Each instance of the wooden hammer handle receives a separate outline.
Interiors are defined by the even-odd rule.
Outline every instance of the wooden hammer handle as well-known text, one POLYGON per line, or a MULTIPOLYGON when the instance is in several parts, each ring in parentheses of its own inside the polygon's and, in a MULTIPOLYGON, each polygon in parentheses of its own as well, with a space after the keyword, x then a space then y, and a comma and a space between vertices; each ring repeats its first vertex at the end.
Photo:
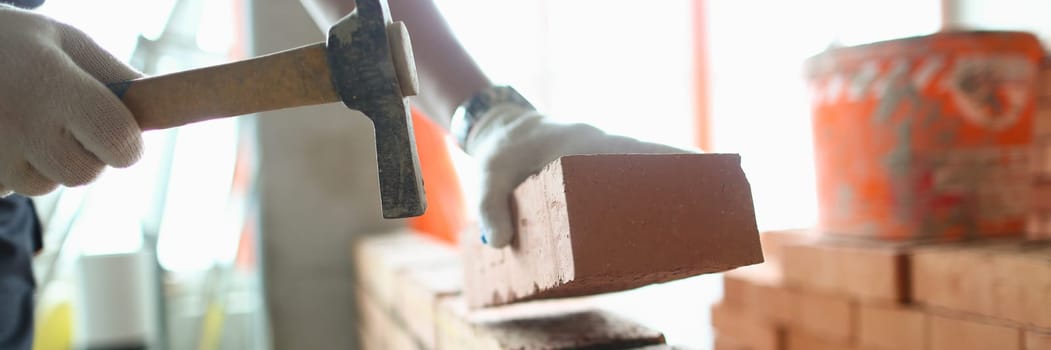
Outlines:
POLYGON ((111 84, 109 88, 116 93, 130 110, 143 130, 165 129, 196 122, 271 110, 341 101, 333 86, 324 43, 320 43, 263 56, 247 60, 164 75, 111 84))

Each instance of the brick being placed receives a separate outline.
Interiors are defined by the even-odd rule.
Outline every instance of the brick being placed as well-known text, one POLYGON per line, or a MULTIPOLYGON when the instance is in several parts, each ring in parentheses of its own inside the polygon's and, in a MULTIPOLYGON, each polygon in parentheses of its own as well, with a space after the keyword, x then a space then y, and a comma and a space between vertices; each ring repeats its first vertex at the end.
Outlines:
POLYGON ((930 323, 929 329, 930 337, 928 350, 987 350, 991 349, 1004 350, 1010 350, 1023 349, 1023 343, 1024 335, 1021 329, 1002 324, 969 318, 948 317, 932 314, 929 319, 930 323))
POLYGON ((717 339, 723 340, 725 347, 733 348, 735 346, 751 350, 776 350, 783 349, 784 345, 783 331, 776 324, 747 311, 724 303, 720 303, 713 306, 711 310, 711 321, 717 335, 717 339))
POLYGON ((740 156, 732 154, 620 155, 583 155, 562 157, 522 183, 514 192, 512 202, 516 219, 516 235, 509 247, 494 249, 469 239, 463 242, 467 302, 473 309, 529 300, 587 295, 624 290, 763 262, 750 186, 740 166, 740 156))
POLYGON ((1051 330, 1051 293, 1046 292, 1051 289, 1051 242, 1030 242, 1002 241, 998 242, 981 242, 924 248, 914 251, 912 259, 912 280, 914 298, 917 303, 938 310, 950 310, 1012 322, 1020 326, 1042 330, 1051 330))
POLYGON ((471 311, 462 297, 442 299, 439 310, 437 326, 439 330, 438 349, 488 350, 519 349, 626 349, 665 344, 663 333, 642 326, 611 313, 593 308, 588 304, 573 299, 535 302, 471 311))
POLYGON ((786 245, 782 248, 784 256, 782 263, 785 283, 798 288, 865 300, 881 302, 907 302, 909 297, 907 260, 910 243, 847 240, 825 237, 786 245))

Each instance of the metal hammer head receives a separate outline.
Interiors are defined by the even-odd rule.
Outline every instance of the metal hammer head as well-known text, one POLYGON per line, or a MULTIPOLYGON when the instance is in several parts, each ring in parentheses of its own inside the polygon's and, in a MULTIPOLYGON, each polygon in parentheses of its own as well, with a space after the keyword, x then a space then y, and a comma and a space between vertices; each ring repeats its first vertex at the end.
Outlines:
POLYGON ((327 46, 333 85, 347 107, 363 112, 373 122, 376 135, 379 176, 383 214, 384 218, 402 218, 422 215, 426 208, 426 202, 407 97, 416 94, 418 86, 412 53, 407 32, 402 22, 392 22, 386 0, 356 0, 356 9, 330 28, 327 46))

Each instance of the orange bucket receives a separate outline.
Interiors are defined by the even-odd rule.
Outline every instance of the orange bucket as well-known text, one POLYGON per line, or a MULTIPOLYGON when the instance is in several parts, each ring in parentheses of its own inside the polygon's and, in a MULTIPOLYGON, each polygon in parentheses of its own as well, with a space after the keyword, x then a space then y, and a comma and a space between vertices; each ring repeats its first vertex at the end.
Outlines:
POLYGON ((1025 228, 1030 187, 1029 152, 1032 139, 1039 62, 1043 55, 1038 39, 1024 32, 959 31, 832 49, 807 60, 806 68, 811 90, 819 213, 818 227, 823 233, 891 240, 910 240, 1022 235, 1025 228))

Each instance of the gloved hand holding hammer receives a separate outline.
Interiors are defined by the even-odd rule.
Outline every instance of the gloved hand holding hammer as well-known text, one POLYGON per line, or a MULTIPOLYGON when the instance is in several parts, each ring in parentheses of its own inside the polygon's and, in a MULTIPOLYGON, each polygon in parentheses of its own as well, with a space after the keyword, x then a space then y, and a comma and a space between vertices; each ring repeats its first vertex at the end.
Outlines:
POLYGON ((0 197, 15 192, 26 195, 41 195, 52 191, 60 184, 70 186, 82 185, 93 181, 106 165, 121 167, 130 166, 139 159, 142 146, 141 131, 125 105, 103 84, 137 78, 142 75, 113 57, 77 29, 35 13, 0 4, 0 124, 0 197))

